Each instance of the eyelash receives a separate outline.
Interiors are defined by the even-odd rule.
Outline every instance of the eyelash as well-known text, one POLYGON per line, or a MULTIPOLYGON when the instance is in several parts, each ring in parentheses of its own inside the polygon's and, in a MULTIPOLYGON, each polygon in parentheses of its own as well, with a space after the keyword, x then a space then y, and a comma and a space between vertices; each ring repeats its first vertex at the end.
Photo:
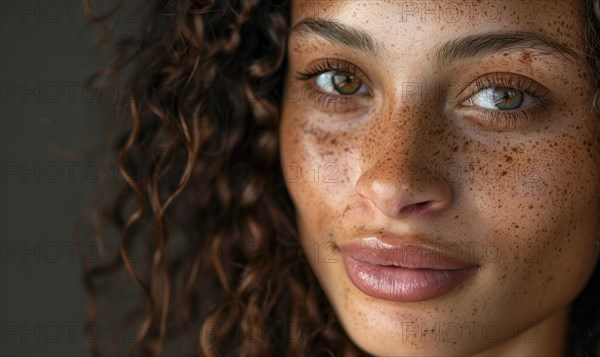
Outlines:
MULTIPOLYGON (((479 108, 471 110, 478 111, 478 116, 487 120, 487 124, 495 128, 501 128, 501 127, 514 129, 518 128, 520 124, 529 122, 540 116, 540 112, 548 107, 551 103, 549 91, 531 79, 513 74, 501 73, 492 73, 478 78, 462 90, 458 91, 461 93, 468 88, 473 88, 468 91, 468 95, 458 102, 462 104, 481 91, 499 86, 514 89, 520 91, 534 99, 535 103, 522 109, 506 110, 494 110, 479 108), (504 124, 502 127, 498 124, 504 124)), ((465 106, 469 108, 477 108, 474 106, 465 106)))
MULTIPOLYGON (((523 109, 508 110, 470 109, 477 112, 477 117, 487 120, 487 125, 496 128, 502 127, 516 129, 523 123, 528 123, 541 115, 540 111, 546 109, 551 102, 549 91, 531 79, 513 74, 503 73, 491 73, 478 78, 462 89, 457 93, 462 93, 469 88, 469 94, 460 101, 462 107, 475 108, 477 106, 467 106, 462 104, 481 91, 499 86, 517 90, 532 97, 536 103, 523 109)), ((364 77, 354 65, 343 60, 326 58, 325 60, 316 64, 304 71, 298 71, 296 78, 302 81, 308 81, 324 73, 331 71, 345 72, 358 77, 362 81, 364 77)), ((310 83, 307 87, 310 95, 314 100, 325 108, 338 112, 344 112, 354 110, 358 105, 355 95, 327 94, 316 89, 314 83, 310 83)))
POLYGON ((305 72, 298 72, 297 79, 302 80, 307 80, 312 78, 320 74, 330 71, 340 71, 349 73, 353 75, 357 75, 358 70, 355 66, 348 62, 342 60, 326 58, 324 62, 320 62, 315 65, 311 67, 305 72))
MULTIPOLYGON (((332 94, 324 93, 317 89, 315 84, 311 82, 306 88, 310 96, 319 104, 325 108, 337 112, 343 112, 355 110, 359 104, 356 99, 357 95, 352 95, 332 94)), ((355 65, 343 60, 327 58, 323 61, 318 63, 309 68, 305 71, 301 71, 297 72, 296 79, 302 81, 308 81, 326 72, 335 71, 344 72, 358 77, 364 83, 363 76, 355 65)))

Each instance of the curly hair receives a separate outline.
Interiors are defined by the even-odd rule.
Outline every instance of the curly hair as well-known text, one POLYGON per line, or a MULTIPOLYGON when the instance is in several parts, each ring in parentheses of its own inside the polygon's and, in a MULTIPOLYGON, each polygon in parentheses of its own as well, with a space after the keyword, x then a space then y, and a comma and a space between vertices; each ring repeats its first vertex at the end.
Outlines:
MULTIPOLYGON (((299 244, 294 207, 286 189, 278 154, 278 129, 286 66, 286 43, 290 17, 290 1, 224 0, 152 0, 143 3, 152 6, 144 19, 141 39, 120 38, 111 63, 91 76, 89 81, 118 76, 133 64, 128 93, 118 105, 129 123, 116 141, 116 168, 123 179, 101 213, 118 231, 119 255, 105 257, 99 264, 84 263, 84 278, 88 301, 87 322, 100 321, 101 296, 115 294, 116 285, 105 281, 125 272, 124 286, 134 278, 138 293, 118 306, 125 311, 121 321, 136 334, 131 341, 112 340, 111 354, 118 354, 124 341, 130 355, 154 356, 172 354, 218 356, 323 355, 353 356, 366 355, 353 344, 342 329, 299 244)), ((597 268, 590 282, 574 303, 569 341, 570 355, 600 356, 600 309, 597 305, 600 273, 597 268)), ((597 82, 596 106, 600 95, 600 0, 582 0, 588 63, 597 82)), ((113 10, 102 17, 88 17, 91 22, 102 26, 107 44, 111 34, 104 22, 123 8, 124 0, 119 0, 113 10)), ((93 355, 103 354, 99 339, 87 336, 93 355)), ((84 9, 92 1, 83 0, 84 9)))

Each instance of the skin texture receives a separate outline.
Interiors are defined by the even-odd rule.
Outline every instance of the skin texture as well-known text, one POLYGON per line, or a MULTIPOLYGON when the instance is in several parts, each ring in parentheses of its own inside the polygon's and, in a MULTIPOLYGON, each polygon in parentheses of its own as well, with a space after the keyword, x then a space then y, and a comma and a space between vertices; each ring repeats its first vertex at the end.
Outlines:
MULTIPOLYGON (((547 36, 578 53, 583 51, 578 1, 545 1, 542 8, 538 2, 504 2, 492 16, 472 16, 473 2, 452 1, 430 2, 431 8, 440 3, 462 9, 450 21, 448 16, 406 12, 402 1, 297 1, 293 5, 292 26, 308 18, 320 18, 359 28, 379 43, 379 58, 304 31, 292 31, 288 45, 289 65, 280 131, 282 167, 295 206, 302 244, 313 269, 349 337, 363 350, 374 355, 560 355, 564 347, 569 305, 585 285, 597 262, 600 225, 600 159, 593 148, 594 128, 598 120, 591 107, 594 90, 590 72, 585 64, 550 51, 526 46, 440 64, 435 55, 436 46, 457 38, 480 33, 524 31, 547 36), (347 275, 336 245, 383 232, 402 239, 430 243, 467 258, 479 265, 477 273, 446 294, 426 301, 398 302, 371 297, 357 288, 347 275), (479 90, 472 83, 484 75, 518 85, 525 76, 546 99, 525 109, 515 125, 506 124, 507 113, 500 113, 498 122, 490 122, 486 109, 464 104, 479 90), (297 79, 298 72, 306 72, 326 59, 347 61, 358 70, 356 74, 368 88, 369 95, 353 95, 326 105, 315 99, 315 79, 297 79), (414 93, 420 85, 428 91, 414 93)), ((478 1, 479 10, 498 6, 499 2, 478 1)))

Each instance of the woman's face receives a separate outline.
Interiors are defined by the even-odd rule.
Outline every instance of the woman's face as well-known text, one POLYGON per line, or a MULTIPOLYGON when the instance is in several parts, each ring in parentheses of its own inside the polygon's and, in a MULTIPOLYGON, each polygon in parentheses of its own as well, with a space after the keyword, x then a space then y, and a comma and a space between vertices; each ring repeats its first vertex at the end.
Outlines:
POLYGON ((293 4, 291 32, 288 45, 289 63, 280 131, 282 167, 296 209, 301 242, 312 267, 348 335, 364 351, 377 355, 466 355, 486 351, 501 354, 519 351, 540 351, 562 345, 568 306, 582 289, 596 265, 600 227, 600 160, 595 150, 594 131, 598 118, 592 113, 593 80, 585 62, 579 1, 298 1, 293 4))

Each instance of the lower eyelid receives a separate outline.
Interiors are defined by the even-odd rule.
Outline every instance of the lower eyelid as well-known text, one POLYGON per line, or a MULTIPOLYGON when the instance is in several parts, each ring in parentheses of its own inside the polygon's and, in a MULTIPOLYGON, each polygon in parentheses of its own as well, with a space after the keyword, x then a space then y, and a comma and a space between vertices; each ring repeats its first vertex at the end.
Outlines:
POLYGON ((476 106, 465 106, 463 116, 466 120, 470 121, 485 129, 504 130, 523 130, 536 122, 540 122, 545 116, 544 106, 535 104, 522 109, 509 110, 505 111, 499 110, 484 109, 476 106))
POLYGON ((360 99, 359 101, 354 94, 346 96, 337 94, 330 94, 320 91, 311 80, 304 87, 307 94, 302 96, 302 99, 311 101, 318 106, 326 110, 341 113, 355 110, 361 107, 360 99))

